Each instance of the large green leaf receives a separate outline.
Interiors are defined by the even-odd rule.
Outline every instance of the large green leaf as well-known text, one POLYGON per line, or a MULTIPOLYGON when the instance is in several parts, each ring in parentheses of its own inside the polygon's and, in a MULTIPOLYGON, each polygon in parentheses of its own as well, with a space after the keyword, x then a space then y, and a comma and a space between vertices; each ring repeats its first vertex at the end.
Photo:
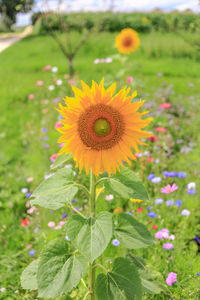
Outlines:
POLYGON ((70 153, 68 154, 66 154, 58 155, 55 161, 51 167, 53 169, 57 169, 55 168, 59 167, 65 163, 70 162, 68 161, 72 160, 72 154, 70 153))
POLYGON ((34 260, 26 267, 22 273, 21 278, 21 285, 23 289, 36 290, 37 290, 38 286, 37 281, 38 261, 39 260, 34 260))
POLYGON ((135 264, 135 265, 138 270, 140 277, 142 286, 144 291, 153 294, 158 294, 164 290, 164 286, 160 283, 159 284, 158 279, 162 280, 162 277, 160 273, 153 270, 151 266, 147 266, 145 262, 140 257, 136 256, 128 255, 127 257, 131 262, 135 264))
POLYGON ((131 189, 130 197, 132 198, 144 200, 149 200, 147 192, 139 176, 139 174, 134 172, 130 169, 126 167, 120 167, 120 172, 117 172, 116 176, 114 177, 117 178, 121 183, 122 184, 126 186, 126 187, 131 189))
POLYGON ((114 262, 113 266, 113 270, 105 275, 103 274, 99 274, 96 281, 96 293, 98 300, 125 300, 142 299, 142 288, 140 278, 137 269, 134 264, 131 263, 128 259, 122 258, 117 258, 114 262))
POLYGON ((100 256, 107 246, 113 234, 113 224, 112 215, 108 212, 101 212, 97 218, 91 218, 85 219, 79 215, 74 215, 70 217, 66 225, 66 231, 71 241, 88 260, 88 261, 92 262, 99 256, 100 256))
POLYGON ((163 289, 159 284, 158 282, 154 281, 151 280, 151 277, 147 279, 145 279, 146 274, 145 273, 147 272, 142 271, 144 272, 139 272, 141 280, 142 285, 145 291, 152 294, 158 294, 162 292, 163 290, 163 289))
POLYGON ((131 197, 132 193, 132 189, 126 186, 117 179, 115 178, 109 177, 105 182, 105 184, 106 188, 112 192, 116 193, 120 196, 127 199, 131 197))
POLYGON ((37 277, 38 277, 38 297, 55 298, 58 294, 62 295, 64 293, 70 292, 79 282, 84 275, 87 265, 85 258, 82 256, 77 256, 74 254, 69 254, 67 242, 63 240, 58 239, 51 242, 43 252, 40 258, 37 277))
POLYGON ((42 182, 36 189, 32 195, 35 199, 31 200, 31 204, 34 205, 39 205, 39 206, 51 209, 58 209, 66 205, 66 203, 70 203, 76 194, 78 190, 78 188, 74 186, 73 185, 73 173, 71 169, 67 168, 63 168, 63 169, 58 170, 55 174, 50 177, 42 182))
POLYGON ((130 249, 134 249, 143 248, 147 247, 153 243, 153 240, 150 233, 144 225, 133 218, 132 216, 125 213, 118 213, 116 217, 116 221, 114 231, 116 236, 122 244, 126 247, 130 249))

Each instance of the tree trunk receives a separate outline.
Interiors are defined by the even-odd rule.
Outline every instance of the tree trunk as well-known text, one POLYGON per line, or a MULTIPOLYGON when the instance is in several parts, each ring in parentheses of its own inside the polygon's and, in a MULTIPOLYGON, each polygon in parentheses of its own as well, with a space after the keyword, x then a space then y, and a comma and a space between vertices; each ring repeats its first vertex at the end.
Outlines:
POLYGON ((69 72, 70 78, 73 78, 74 72, 74 66, 73 61, 73 57, 69 57, 69 72))

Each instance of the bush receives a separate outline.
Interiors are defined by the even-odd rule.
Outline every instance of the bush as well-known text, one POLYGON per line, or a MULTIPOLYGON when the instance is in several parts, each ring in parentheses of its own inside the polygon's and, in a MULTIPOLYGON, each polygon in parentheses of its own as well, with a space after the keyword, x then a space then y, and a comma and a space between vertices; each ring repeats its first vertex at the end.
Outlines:
POLYGON ((49 27, 53 30, 59 30, 61 31, 65 28, 63 27, 80 32, 84 29, 90 29, 94 26, 99 25, 99 31, 118 32, 125 28, 131 28, 135 30, 140 33, 147 33, 153 30, 158 31, 165 32, 174 31, 178 29, 190 31, 199 31, 200 24, 199 23, 199 17, 197 14, 187 13, 182 14, 175 12, 170 13, 154 12, 148 14, 142 13, 118 13, 114 14, 106 12, 108 13, 79 13, 63 14, 59 15, 54 13, 50 13, 46 14, 38 13, 33 14, 32 19, 32 23, 35 24, 37 33, 43 33, 47 32, 49 27))
POLYGON ((32 25, 36 25, 35 24, 39 18, 43 15, 43 13, 39 11, 40 12, 36 12, 32 14, 31 19, 32 25))

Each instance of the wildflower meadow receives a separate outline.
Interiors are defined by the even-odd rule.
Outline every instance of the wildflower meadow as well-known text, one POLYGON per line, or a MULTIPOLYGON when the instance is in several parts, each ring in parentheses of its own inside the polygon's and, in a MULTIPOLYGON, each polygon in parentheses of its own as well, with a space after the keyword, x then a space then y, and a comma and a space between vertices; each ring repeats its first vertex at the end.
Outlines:
POLYGON ((80 13, 38 12, 32 15, 32 33, 15 43, 0 54, 0 208, 0 299, 11 300, 46 299, 69 300, 131 300, 135 299, 178 300, 200 299, 200 205, 199 192, 200 170, 199 145, 200 111, 200 56, 198 38, 200 30, 199 15, 188 11, 184 13, 155 11, 150 13, 80 13))

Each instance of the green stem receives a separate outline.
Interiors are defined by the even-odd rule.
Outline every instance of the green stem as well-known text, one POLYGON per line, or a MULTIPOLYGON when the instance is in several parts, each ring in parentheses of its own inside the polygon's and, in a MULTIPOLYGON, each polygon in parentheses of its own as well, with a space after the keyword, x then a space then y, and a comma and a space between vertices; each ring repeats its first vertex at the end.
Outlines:
MULTIPOLYGON (((90 171, 90 194, 89 201, 90 217, 94 218, 96 214, 96 203, 95 199, 96 195, 95 182, 95 178, 93 173, 92 172, 92 168, 90 171)), ((89 263, 89 269, 88 280, 89 290, 88 299, 91 300, 95 300, 95 270, 96 272, 95 264, 95 260, 93 263, 89 263)))
POLYGON ((78 214, 82 217, 86 219, 86 217, 77 209, 71 204, 67 206, 71 209, 72 209, 78 214))
POLYGON ((109 177, 104 177, 100 179, 95 183, 95 187, 96 186, 100 183, 106 180, 109 180, 109 177))
POLYGON ((73 185, 80 188, 84 191, 86 191, 84 192, 88 195, 90 195, 89 191, 88 190, 84 185, 75 183, 73 185))

